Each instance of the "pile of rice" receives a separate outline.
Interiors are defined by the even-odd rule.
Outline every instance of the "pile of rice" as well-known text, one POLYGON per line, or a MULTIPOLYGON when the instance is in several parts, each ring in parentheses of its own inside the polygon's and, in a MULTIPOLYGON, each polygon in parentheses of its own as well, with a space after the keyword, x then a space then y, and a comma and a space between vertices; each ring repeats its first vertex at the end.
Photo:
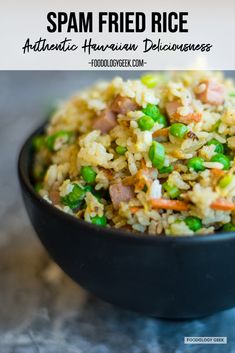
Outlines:
POLYGON ((146 75, 137 80, 124 80, 118 77, 109 82, 102 82, 87 90, 76 95, 60 107, 52 116, 43 135, 35 137, 33 144, 35 149, 34 168, 35 187, 43 198, 61 210, 86 221, 99 225, 118 228, 155 235, 187 235, 212 233, 216 230, 234 230, 235 218, 235 165, 234 161, 235 141, 235 87, 232 80, 224 78, 222 74, 217 72, 175 72, 146 75), (164 162, 154 163, 150 151, 154 141, 160 144, 164 154, 164 162), (140 123, 141 117, 151 115, 151 111, 157 111, 163 120, 156 118, 152 125, 143 127, 140 123), (171 125, 180 124, 186 126, 186 132, 181 138, 171 133, 171 125), (87 165, 94 175, 92 182, 86 180, 82 171, 87 165), (202 167, 194 169, 189 162, 193 157, 199 157, 202 167), (224 155, 229 166, 222 163, 224 155), (74 192, 77 186, 78 193, 74 192))

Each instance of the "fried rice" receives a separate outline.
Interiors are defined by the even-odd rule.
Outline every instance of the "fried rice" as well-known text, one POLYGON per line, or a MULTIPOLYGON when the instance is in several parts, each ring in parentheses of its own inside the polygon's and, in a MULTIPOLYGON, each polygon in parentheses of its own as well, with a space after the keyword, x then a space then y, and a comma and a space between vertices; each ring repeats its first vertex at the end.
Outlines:
POLYGON ((234 160, 235 142, 235 87, 232 80, 224 78, 221 72, 192 71, 182 72, 156 73, 145 75, 139 79, 126 81, 118 77, 109 82, 102 82, 87 90, 76 95, 58 107, 48 123, 43 134, 33 139, 34 157, 33 175, 36 189, 43 198, 59 209, 76 217, 100 226, 120 228, 144 234, 161 235, 184 235, 205 234, 223 230, 235 230, 235 164, 234 160))

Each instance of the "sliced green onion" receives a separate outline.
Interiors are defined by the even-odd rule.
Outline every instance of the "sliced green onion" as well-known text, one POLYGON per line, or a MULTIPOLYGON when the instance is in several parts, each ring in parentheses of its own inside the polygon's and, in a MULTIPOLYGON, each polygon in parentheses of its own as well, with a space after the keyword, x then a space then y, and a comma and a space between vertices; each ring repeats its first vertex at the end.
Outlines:
POLYGON ((164 166, 165 156, 165 149, 163 145, 156 141, 153 141, 151 146, 149 150, 149 157, 152 163, 155 168, 161 168, 164 166))
POLYGON ((81 169, 81 175, 86 182, 89 183, 94 183, 96 178, 97 173, 94 170, 91 166, 83 166, 81 169))
POLYGON ((91 218, 91 222, 96 225, 102 226, 106 226, 107 222, 107 220, 105 216, 98 217, 100 216, 96 216, 91 218))
POLYGON ((168 165, 170 166, 166 166, 159 169, 158 170, 160 174, 167 174, 172 172, 174 168, 173 167, 172 165, 168 165))
POLYGON ((210 131, 213 131, 218 132, 220 124, 221 124, 221 120, 219 119, 212 127, 210 131))
POLYGON ((225 231, 235 231, 235 226, 233 224, 229 223, 228 223, 224 225, 223 224, 222 230, 225 231))
POLYGON ((127 149, 126 147, 122 146, 117 146, 115 150, 118 154, 123 155, 126 153, 127 149))
POLYGON ((68 143, 73 135, 74 134, 70 131, 59 131, 54 134, 47 137, 46 142, 48 149, 51 151, 59 150, 63 144, 64 144, 68 143), (57 145, 58 143, 58 147, 57 145))
POLYGON ((167 182, 165 182, 164 184, 163 182, 163 186, 162 184, 164 190, 167 191, 168 194, 171 199, 174 199, 178 197, 179 195, 180 197, 180 191, 175 185, 171 185, 167 182))
POLYGON ((194 231, 195 232, 202 228, 202 222, 200 218, 191 216, 189 216, 185 218, 184 221, 190 230, 194 231))
POLYGON ((61 198, 61 202, 72 209, 78 208, 81 204, 85 197, 86 193, 88 190, 84 188, 77 184, 73 184, 73 188, 71 192, 65 196, 61 198))
POLYGON ((231 176, 233 175, 228 174, 226 175, 222 178, 219 180, 219 186, 222 188, 226 188, 231 182, 233 177, 231 176))

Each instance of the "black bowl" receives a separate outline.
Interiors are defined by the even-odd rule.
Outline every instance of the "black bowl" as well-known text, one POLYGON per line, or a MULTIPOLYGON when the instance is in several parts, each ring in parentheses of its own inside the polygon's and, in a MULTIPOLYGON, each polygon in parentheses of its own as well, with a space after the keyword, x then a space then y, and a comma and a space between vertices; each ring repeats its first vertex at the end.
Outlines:
POLYGON ((32 138, 44 129, 40 128, 27 139, 20 152, 18 164, 18 171, 24 202, 31 221, 41 241, 57 264, 73 279, 85 288, 97 296, 107 301, 125 308, 155 317, 182 319, 200 317, 231 307, 235 305, 235 233, 220 233, 209 235, 191 237, 187 236, 159 236, 139 235, 111 228, 104 228, 93 225, 62 212, 44 200, 35 192, 30 179, 33 152, 31 146, 32 138))

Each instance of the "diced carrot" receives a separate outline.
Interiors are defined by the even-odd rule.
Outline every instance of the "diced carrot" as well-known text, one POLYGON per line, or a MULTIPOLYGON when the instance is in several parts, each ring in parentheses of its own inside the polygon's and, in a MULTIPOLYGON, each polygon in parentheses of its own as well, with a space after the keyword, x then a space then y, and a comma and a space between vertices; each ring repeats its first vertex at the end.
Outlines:
POLYGON ((151 202, 153 208, 157 208, 174 210, 179 211, 184 211, 188 210, 188 205, 186 202, 178 200, 171 200, 160 198, 158 199, 152 199, 151 202))
POLYGON ((104 168, 101 168, 101 169, 104 173, 107 178, 107 179, 112 180, 113 179, 113 175, 112 171, 104 168))
POLYGON ((214 176, 219 177, 223 176, 225 172, 223 172, 225 171, 220 169, 214 168, 213 169, 212 167, 211 172, 214 176))
POLYGON ((134 185, 136 181, 136 176, 129 176, 125 177, 122 181, 123 185, 130 186, 130 185, 134 185))
POLYGON ((202 114, 200 113, 191 113, 185 116, 180 115, 177 111, 176 113, 172 115, 171 120, 171 122, 175 121, 180 122, 185 124, 189 124, 193 122, 197 123, 198 122, 201 120, 202 116, 202 114))
POLYGON ((220 179, 225 173, 225 171, 217 168, 213 168, 211 169, 212 181, 212 186, 215 187, 217 186, 220 179))
POLYGON ((135 190, 138 191, 143 189, 145 185, 148 187, 151 185, 152 181, 152 176, 155 171, 156 174, 156 170, 153 168, 149 168, 147 167, 145 162, 143 158, 141 161, 141 167, 136 174, 137 175, 129 176, 125 177, 122 181, 123 185, 128 186, 133 185, 135 186, 135 190))
POLYGON ((167 137, 169 133, 169 129, 167 128, 163 128, 161 129, 160 129, 154 132, 152 136, 155 138, 156 137, 162 136, 167 137))
POLYGON ((141 161, 141 165, 142 169, 147 169, 145 160, 143 158, 141 161))
POLYGON ((139 169, 139 170, 135 176, 135 191, 139 191, 143 189, 145 186, 145 184, 148 188, 151 184, 152 183, 151 174, 153 172, 153 168, 147 168, 144 158, 141 161, 141 167, 143 168, 139 169))
MULTIPOLYGON (((154 168, 150 168, 146 166, 146 163, 144 159, 142 159, 141 162, 141 169, 139 170, 142 170, 141 173, 144 174, 149 177, 152 177, 153 173, 156 173, 156 169, 154 168)), ((138 176, 138 173, 137 174, 138 176)))
POLYGON ((186 116, 189 122, 199 122, 201 119, 202 118, 202 114, 200 113, 191 113, 193 114, 189 114, 186 116))
POLYGON ((140 207, 132 207, 130 208, 131 212, 131 213, 135 214, 137 212, 142 208, 140 207))
POLYGON ((136 176, 135 189, 135 191, 139 191, 143 189, 145 186, 145 185, 149 188, 152 182, 152 181, 148 174, 146 176, 146 172, 143 170, 139 170, 136 176))
POLYGON ((233 202, 222 199, 218 199, 216 200, 212 203, 210 207, 213 209, 217 210, 226 211, 234 211, 235 209, 235 204, 233 202))
POLYGON ((146 180, 145 179, 141 179, 137 181, 135 185, 135 190, 136 192, 140 191, 144 188, 146 184, 146 180))

